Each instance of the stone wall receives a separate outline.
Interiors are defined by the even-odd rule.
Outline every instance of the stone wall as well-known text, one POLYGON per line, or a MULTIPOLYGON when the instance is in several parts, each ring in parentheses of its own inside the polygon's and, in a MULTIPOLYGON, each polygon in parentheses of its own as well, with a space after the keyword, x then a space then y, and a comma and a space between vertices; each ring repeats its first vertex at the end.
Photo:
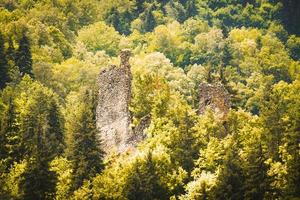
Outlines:
POLYGON ((130 55, 130 51, 124 50, 120 53, 121 62, 120 66, 111 66, 107 69, 102 70, 99 75, 98 80, 99 90, 97 110, 97 126, 100 133, 100 138, 102 142, 104 151, 108 153, 112 151, 123 152, 132 147, 130 140, 132 140, 133 132, 130 127, 131 123, 131 116, 129 110, 129 106, 131 98, 131 88, 132 74, 131 74, 129 61, 130 55))
POLYGON ((207 108, 211 108, 214 112, 218 113, 223 116, 222 117, 226 116, 230 109, 231 104, 230 103, 230 97, 227 91, 222 84, 215 84, 201 83, 199 86, 199 105, 198 114, 203 114, 207 108))

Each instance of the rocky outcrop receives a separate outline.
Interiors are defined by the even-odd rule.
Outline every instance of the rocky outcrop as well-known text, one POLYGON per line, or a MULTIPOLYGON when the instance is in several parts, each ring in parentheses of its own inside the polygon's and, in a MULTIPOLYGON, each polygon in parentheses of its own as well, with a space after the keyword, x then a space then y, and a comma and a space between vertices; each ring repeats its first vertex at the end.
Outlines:
POLYGON ((134 130, 134 135, 131 139, 132 144, 135 145, 141 141, 142 141, 146 138, 146 134, 148 134, 145 132, 146 130, 149 126, 151 122, 151 118, 150 114, 147 115, 141 118, 139 123, 135 128, 134 126, 133 132, 134 130))
POLYGON ((207 108, 211 108, 214 112, 220 114, 222 118, 223 117, 227 115, 230 109, 231 104, 230 103, 230 97, 227 91, 222 84, 215 84, 201 83, 199 86, 199 105, 198 114, 203 114, 207 108))
POLYGON ((131 117, 129 109, 129 106, 131 98, 131 87, 132 75, 130 69, 129 59, 131 53, 127 50, 123 50, 120 55, 121 61, 120 66, 111 66, 107 69, 102 70, 99 75, 98 80, 99 90, 97 110, 97 126, 100 133, 100 138, 102 142, 104 151, 108 153, 112 151, 122 152, 132 147, 132 142, 133 132, 130 126, 131 124, 131 117))

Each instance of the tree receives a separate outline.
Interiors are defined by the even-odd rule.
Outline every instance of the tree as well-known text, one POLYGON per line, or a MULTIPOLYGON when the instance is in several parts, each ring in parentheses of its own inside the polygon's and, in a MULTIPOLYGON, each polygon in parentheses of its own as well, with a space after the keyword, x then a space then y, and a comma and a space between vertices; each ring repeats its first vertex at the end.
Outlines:
POLYGON ((287 46, 289 50, 289 52, 291 56, 294 60, 300 60, 300 37, 295 37, 297 36, 293 35, 292 36, 291 35, 287 41, 287 46))
POLYGON ((20 145, 18 147, 20 156, 22 160, 24 159, 28 162, 28 167, 25 171, 22 176, 24 178, 19 185, 24 194, 24 199, 47 199, 51 198, 51 193, 53 193, 55 189, 55 174, 49 170, 49 162, 62 153, 63 145, 63 136, 61 127, 59 107, 58 104, 57 97, 50 89, 46 88, 39 83, 35 82, 26 75, 18 86, 20 89, 19 94, 14 101, 16 105, 16 111, 17 115, 16 119, 18 127, 18 130, 15 136, 20 138, 19 140, 20 145))
POLYGON ((282 81, 272 87, 264 102, 261 117, 264 127, 264 135, 268 148, 267 156, 269 157, 268 162, 271 166, 267 173, 272 181, 270 185, 275 197, 287 197, 291 198, 300 196, 300 191, 298 186, 300 183, 300 174, 298 170, 300 166, 299 151, 299 144, 300 138, 299 129, 300 131, 299 121, 300 117, 299 112, 300 99, 298 93, 300 86, 299 81, 297 80, 290 84, 289 84, 282 81))
POLYGON ((21 39, 19 41, 19 48, 17 49, 16 56, 16 60, 15 62, 17 66, 18 66, 22 76, 23 76, 26 74, 33 76, 32 69, 32 57, 30 48, 30 44, 29 39, 26 33, 24 32, 23 31, 21 39))
POLYGON ((114 6, 109 13, 107 13, 108 16, 106 18, 106 22, 111 25, 118 31, 121 33, 118 29, 118 28, 122 28, 120 26, 120 14, 116 8, 114 6))
POLYGON ((299 13, 300 7, 299 2, 296 0, 278 0, 275 2, 281 2, 283 5, 283 9, 281 9, 281 14, 282 12, 281 20, 285 23, 283 23, 286 27, 289 32, 299 35, 300 34, 300 30, 298 25, 299 21, 298 20, 300 16, 300 11, 299 13))
POLYGON ((4 169, 8 170, 13 161, 18 161, 19 159, 17 151, 14 150, 18 149, 14 146, 15 142, 18 142, 18 138, 14 137, 14 133, 16 130, 14 107, 12 100, 12 97, 9 97, 9 101, 7 105, 5 105, 5 109, 3 109, 3 116, 1 117, 0 134, 1 145, 0 156, 0 160, 3 160, 2 159, 6 161, 6 168, 4 169))
POLYGON ((98 131, 96 127, 95 102, 95 98, 92 93, 90 95, 88 90, 77 93, 72 93, 68 96, 67 101, 65 112, 65 116, 66 124, 65 122, 66 136, 66 149, 65 151, 67 159, 71 162, 73 172, 72 189, 75 190, 79 188, 83 183, 85 179, 91 178, 101 171, 103 167, 102 161, 103 157, 103 153, 100 146, 100 141, 98 137, 98 131))
POLYGON ((151 6, 144 11, 143 22, 144 20, 143 28, 144 32, 150 32, 155 28, 156 24, 156 22, 152 12, 153 8, 153 6, 151 6))
POLYGON ((7 81, 9 80, 8 69, 8 64, 6 56, 4 49, 4 38, 2 34, 0 32, 0 89, 3 89, 6 85, 7 81))
POLYGON ((14 162, 10 169, 11 170, 7 173, 4 173, 2 177, 0 178, 4 178, 1 190, 3 187, 4 189, 4 193, 0 194, 0 195, 3 199, 24 199, 24 190, 20 186, 24 180, 24 174, 25 172, 28 168, 28 164, 26 160, 23 160, 19 162, 14 162), (1 195, 5 194, 6 192, 8 197, 4 198, 1 195))
POLYGON ((35 70, 36 78, 40 78, 39 81, 42 81, 41 74, 46 77, 45 83, 51 86, 55 92, 65 99, 68 94, 72 91, 79 91, 83 85, 90 88, 95 88, 97 76, 101 68, 108 66, 110 60, 108 55, 106 55, 104 51, 99 51, 94 54, 89 52, 85 49, 78 49, 78 54, 72 58, 65 61, 59 64, 51 66, 47 66, 49 71, 48 73, 46 67, 40 70, 39 72, 35 70), (79 59, 75 58, 78 57, 79 59), (68 74, 68 76, 65 75, 68 74))
POLYGON ((118 47, 121 37, 117 31, 112 27, 107 25, 103 22, 98 22, 94 24, 92 24, 84 28, 79 31, 77 40, 81 42, 86 46, 88 50, 95 52, 97 51, 104 50, 107 54, 112 56, 116 56, 119 50, 119 47, 118 47))
POLYGON ((124 11, 126 12, 120 13, 117 8, 113 7, 109 13, 107 14, 106 21, 109 25, 110 24, 121 34, 129 35, 130 33, 130 23, 132 19, 132 15, 128 10, 124 11))
POLYGON ((150 152, 146 155, 145 160, 137 160, 133 167, 132 173, 129 177, 128 182, 129 180, 128 185, 127 197, 128 199, 137 200, 144 199, 142 200, 164 199, 168 199, 167 196, 167 191, 162 186, 159 181, 159 178, 155 170, 155 164, 151 152, 150 152))
POLYGON ((224 45, 225 47, 225 41, 223 37, 224 37, 222 31, 219 29, 212 29, 207 33, 202 33, 198 34, 195 38, 195 43, 192 47, 192 50, 193 54, 191 59, 192 63, 203 64, 208 64, 213 66, 212 71, 219 71, 215 68, 222 64, 224 45))
POLYGON ((186 2, 186 6, 185 4, 187 18, 190 17, 192 17, 198 14, 198 13, 195 0, 189 0, 186 2))
POLYGON ((202 171, 202 173, 201 174, 194 177, 194 181, 189 182, 187 185, 186 189, 187 193, 179 198, 181 200, 205 200, 212 199, 212 194, 211 190, 214 186, 215 185, 216 177, 215 175, 210 173, 211 172, 202 171))
POLYGON ((235 143, 235 142, 228 140, 229 144, 229 148, 225 150, 225 154, 223 159, 222 160, 223 164, 220 167, 220 171, 217 178, 215 187, 212 190, 214 199, 229 199, 236 200, 243 199, 244 191, 244 178, 243 171, 241 167, 241 162, 238 153, 239 149, 235 143))
POLYGON ((180 167, 174 163, 167 151, 170 151, 160 145, 154 149, 144 147, 143 150, 138 150, 137 154, 131 155, 122 155, 119 157, 110 157, 113 159, 108 164, 104 171, 95 178, 92 183, 93 198, 98 199, 168 199, 173 195, 178 194, 183 191, 182 188, 187 177, 187 173, 180 167), (177 189, 181 188, 181 190, 177 189))
POLYGON ((181 23, 186 19, 186 15, 185 10, 182 4, 178 2, 173 2, 175 1, 171 0, 166 4, 165 9, 165 11, 167 15, 170 19, 172 19, 176 20, 181 23))
POLYGON ((190 49, 189 43, 185 42, 182 33, 181 25, 176 21, 173 21, 173 22, 166 25, 161 25, 157 26, 151 34, 149 34, 149 41, 148 43, 149 45, 147 49, 148 52, 155 52, 155 51, 163 53, 167 58, 169 58, 174 65, 179 66, 183 68, 190 63, 189 61, 190 53, 189 47, 190 49))
POLYGON ((145 0, 136 0, 136 10, 139 14, 140 13, 144 10, 144 6, 145 0))
POLYGON ((56 187, 55 198, 58 199, 67 199, 70 197, 72 186, 72 174, 71 163, 66 158, 60 157, 56 157, 55 159, 51 161, 50 166, 50 170, 56 173, 57 177, 56 187))
POLYGON ((10 61, 14 62, 16 58, 15 55, 16 57, 15 53, 16 55, 15 48, 13 42, 12 37, 9 37, 8 42, 8 47, 6 52, 7 56, 7 59, 10 61))
POLYGON ((248 150, 249 151, 245 162, 244 161, 245 167, 244 165, 245 175, 245 191, 244 198, 249 200, 252 199, 263 200, 265 197, 269 189, 269 182, 267 174, 268 167, 266 163, 265 164, 266 159, 266 155, 264 151, 263 153, 263 148, 261 142, 256 142, 260 140, 255 140, 255 143, 253 140, 253 143, 249 145, 248 150))

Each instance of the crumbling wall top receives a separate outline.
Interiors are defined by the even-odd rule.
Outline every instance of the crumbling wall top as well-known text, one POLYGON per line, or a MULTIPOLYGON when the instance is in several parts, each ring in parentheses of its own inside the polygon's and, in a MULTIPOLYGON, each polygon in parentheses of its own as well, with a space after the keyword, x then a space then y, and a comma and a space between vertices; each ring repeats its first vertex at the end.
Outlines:
POLYGON ((127 49, 124 49, 120 52, 121 64, 119 65, 124 66, 130 66, 129 63, 130 56, 132 55, 131 50, 127 49))

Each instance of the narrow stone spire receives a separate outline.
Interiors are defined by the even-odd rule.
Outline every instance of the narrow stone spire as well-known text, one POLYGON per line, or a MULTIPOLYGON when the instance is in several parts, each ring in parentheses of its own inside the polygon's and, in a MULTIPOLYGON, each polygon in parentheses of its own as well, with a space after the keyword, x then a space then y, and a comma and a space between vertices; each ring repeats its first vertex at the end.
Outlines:
POLYGON ((132 138, 131 119, 131 115, 129 110, 129 106, 131 99, 131 86, 132 76, 131 74, 129 60, 131 53, 129 50, 123 50, 120 54, 121 61, 120 66, 121 67, 111 66, 108 68, 101 71, 98 78, 99 90, 97 110, 97 126, 99 131, 99 135, 101 140, 104 151, 109 154, 110 152, 115 151, 119 153, 123 152, 132 147, 130 140, 132 138))
POLYGON ((120 52, 121 64, 119 65, 124 66, 130 66, 129 61, 131 54, 131 50, 127 49, 125 49, 120 52))

